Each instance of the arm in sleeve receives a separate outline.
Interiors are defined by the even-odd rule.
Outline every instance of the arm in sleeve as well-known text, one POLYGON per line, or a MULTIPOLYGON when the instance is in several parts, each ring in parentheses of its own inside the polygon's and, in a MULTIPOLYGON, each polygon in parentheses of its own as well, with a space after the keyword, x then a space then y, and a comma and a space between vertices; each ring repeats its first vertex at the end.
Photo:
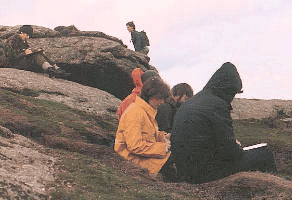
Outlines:
POLYGON ((167 144, 164 142, 154 142, 148 141, 144 138, 147 138, 147 134, 149 133, 143 133, 141 130, 141 123, 143 123, 142 117, 137 113, 136 114, 136 115, 132 117, 127 119, 128 123, 124 131, 124 136, 127 147, 128 150, 133 153, 139 155, 147 157, 157 157, 161 158, 166 156, 167 144))
POLYGON ((215 113, 214 113, 212 121, 213 129, 213 130, 215 134, 216 147, 217 151, 219 157, 226 160, 235 160, 239 159, 242 155, 243 151, 242 147, 238 144, 237 145, 233 130, 231 116, 230 118, 226 118, 215 113))
POLYGON ((171 121, 170 117, 171 113, 171 108, 165 103, 158 107, 157 111, 156 120, 160 131, 171 132, 171 121))
POLYGON ((4 47, 5 56, 10 60, 13 59, 18 59, 23 56, 25 56, 25 49, 29 48, 29 46, 27 45, 24 46, 19 43, 18 41, 12 40, 7 40, 4 47))

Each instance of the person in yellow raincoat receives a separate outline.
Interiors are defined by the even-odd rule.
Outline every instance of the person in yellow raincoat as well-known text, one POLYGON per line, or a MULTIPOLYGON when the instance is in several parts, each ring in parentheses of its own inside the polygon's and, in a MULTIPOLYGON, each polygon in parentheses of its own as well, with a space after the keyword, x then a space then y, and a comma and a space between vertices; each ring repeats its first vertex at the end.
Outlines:
POLYGON ((147 169, 149 174, 156 176, 159 171, 168 159, 171 153, 170 150, 170 145, 169 136, 166 132, 158 130, 158 126, 155 118, 157 111, 157 107, 163 103, 165 99, 170 96, 170 87, 159 78, 151 78, 144 83, 140 95, 136 97, 136 101, 129 106, 123 114, 120 120, 116 136, 114 150, 121 156, 127 160, 131 161, 147 169))

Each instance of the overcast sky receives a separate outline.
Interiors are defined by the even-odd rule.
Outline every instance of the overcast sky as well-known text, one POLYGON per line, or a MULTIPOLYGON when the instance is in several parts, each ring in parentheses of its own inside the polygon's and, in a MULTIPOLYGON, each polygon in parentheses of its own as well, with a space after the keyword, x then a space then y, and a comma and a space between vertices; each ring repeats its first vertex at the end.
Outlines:
POLYGON ((134 21, 137 31, 145 30, 150 40, 150 64, 158 69, 162 77, 171 87, 178 83, 185 82, 190 84, 193 88, 195 93, 201 90, 215 71, 225 62, 230 61, 237 67, 243 82, 244 93, 236 96, 240 98, 275 99, 287 99, 292 100, 292 57, 291 53, 292 39, 292 0, 178 0, 52 0, 0 0, 0 25, 6 25, 11 26, 25 24, 30 24, 52 28, 60 25, 65 26, 74 25, 81 31, 101 31, 107 34, 121 39, 133 51, 133 46, 130 42, 130 35, 127 31, 125 24, 129 21, 134 21))

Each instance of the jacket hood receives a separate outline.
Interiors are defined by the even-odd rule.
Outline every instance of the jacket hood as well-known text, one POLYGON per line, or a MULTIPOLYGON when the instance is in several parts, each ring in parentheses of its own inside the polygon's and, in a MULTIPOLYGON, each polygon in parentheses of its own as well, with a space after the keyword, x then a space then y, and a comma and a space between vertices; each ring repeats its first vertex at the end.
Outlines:
POLYGON ((136 99, 135 104, 136 102, 136 106, 137 105, 144 109, 148 116, 152 118, 153 119, 155 119, 156 113, 157 115, 157 110, 156 110, 150 106, 147 102, 142 99, 141 97, 137 96, 136 99))
POLYGON ((242 93, 241 88, 242 90, 242 82, 238 72, 236 68, 232 63, 228 62, 226 62, 215 72, 208 82, 204 88, 205 89, 211 89, 213 93, 222 99, 229 105, 237 93, 242 93))
POLYGON ((139 95, 141 93, 141 89, 143 85, 141 80, 141 76, 143 73, 143 71, 139 68, 135 68, 132 72, 131 74, 133 79, 133 83, 135 86, 135 87, 132 92, 133 93, 135 93, 139 95))

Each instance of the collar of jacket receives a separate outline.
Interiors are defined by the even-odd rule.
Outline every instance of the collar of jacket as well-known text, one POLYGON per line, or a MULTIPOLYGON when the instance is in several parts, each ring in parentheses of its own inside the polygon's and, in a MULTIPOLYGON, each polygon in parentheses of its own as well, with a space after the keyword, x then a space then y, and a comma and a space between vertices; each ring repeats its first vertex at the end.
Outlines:
POLYGON ((157 113, 157 111, 151 107, 148 103, 138 96, 137 95, 136 100, 135 102, 137 106, 139 106, 144 109, 147 114, 152 118, 155 119, 155 117, 157 113))

